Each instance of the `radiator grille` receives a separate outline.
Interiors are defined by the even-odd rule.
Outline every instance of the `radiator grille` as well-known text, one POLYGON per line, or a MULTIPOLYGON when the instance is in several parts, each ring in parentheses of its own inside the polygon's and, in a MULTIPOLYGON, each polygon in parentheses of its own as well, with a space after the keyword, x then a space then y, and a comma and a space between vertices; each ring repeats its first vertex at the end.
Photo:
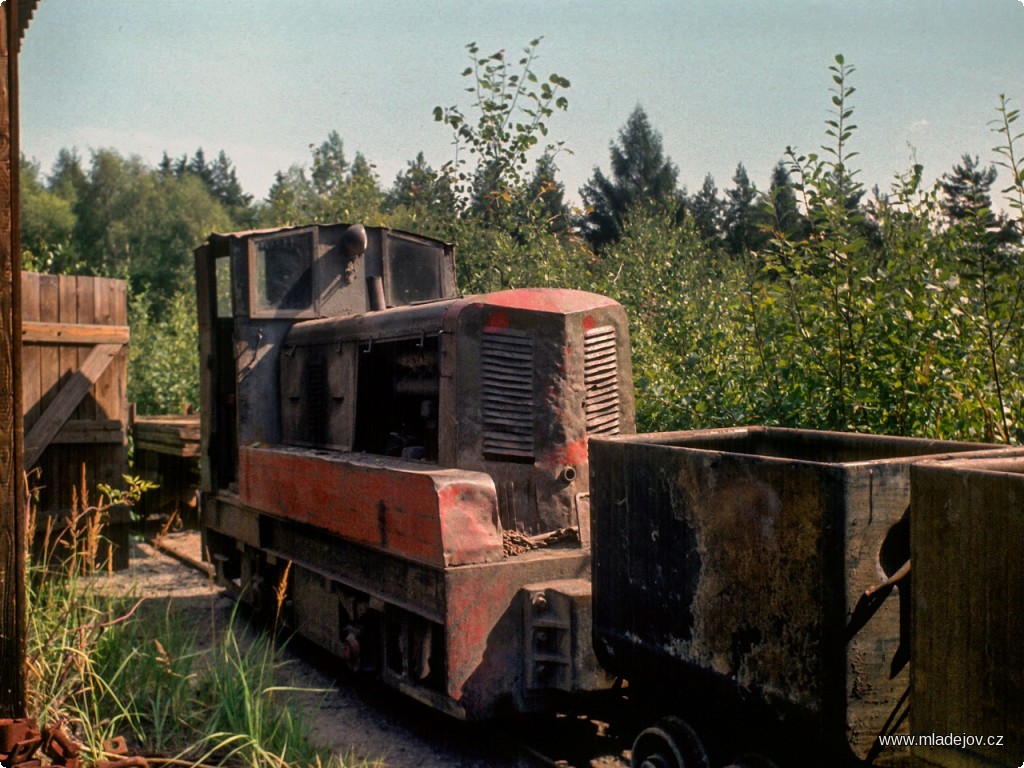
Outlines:
POLYGON ((585 365, 584 380, 586 395, 584 407, 588 434, 618 434, 620 430, 620 405, 616 335, 614 327, 602 326, 586 331, 584 342, 584 355, 585 365))
POLYGON ((307 438, 313 444, 321 444, 326 442, 328 413, 327 408, 328 393, 327 368, 324 358, 319 356, 312 356, 307 360, 306 369, 307 438))
POLYGON ((503 329, 484 331, 481 344, 482 370, 481 394, 483 430, 483 450, 485 455, 521 459, 532 459, 534 455, 534 407, 533 396, 534 356, 533 337, 526 333, 503 329))

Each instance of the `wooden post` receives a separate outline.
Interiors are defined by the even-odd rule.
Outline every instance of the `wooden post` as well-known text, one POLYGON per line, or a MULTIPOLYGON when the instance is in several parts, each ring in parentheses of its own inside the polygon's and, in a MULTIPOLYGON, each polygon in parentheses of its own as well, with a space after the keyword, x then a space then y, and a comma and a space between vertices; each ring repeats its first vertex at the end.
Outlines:
POLYGON ((20 226, 18 184, 19 160, 17 62, 19 26, 17 0, 7 0, 0 8, 0 717, 24 717, 26 705, 25 675, 26 625, 25 584, 26 556, 26 528, 22 449, 23 432, 21 390, 20 226))

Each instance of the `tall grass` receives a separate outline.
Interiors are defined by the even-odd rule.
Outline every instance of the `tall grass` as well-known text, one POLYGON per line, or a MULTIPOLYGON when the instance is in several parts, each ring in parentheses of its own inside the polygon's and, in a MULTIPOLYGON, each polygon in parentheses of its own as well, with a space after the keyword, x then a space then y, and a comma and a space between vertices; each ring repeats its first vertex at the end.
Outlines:
POLYGON ((219 628, 215 611, 210 616, 214 645, 205 644, 183 611, 178 611, 172 598, 162 612, 135 594, 110 595, 101 572, 105 564, 96 560, 104 515, 112 503, 129 503, 139 490, 130 486, 128 492, 105 491, 93 506, 81 491, 69 523, 62 527, 48 526, 30 563, 28 670, 30 715, 43 724, 59 724, 81 744, 85 766, 106 758, 111 739, 124 737, 133 753, 146 756, 151 765, 295 768, 347 768, 357 764, 337 755, 322 755, 311 741, 308 721, 303 717, 296 695, 310 691, 278 684, 285 651, 272 635, 249 633, 234 612, 219 628))

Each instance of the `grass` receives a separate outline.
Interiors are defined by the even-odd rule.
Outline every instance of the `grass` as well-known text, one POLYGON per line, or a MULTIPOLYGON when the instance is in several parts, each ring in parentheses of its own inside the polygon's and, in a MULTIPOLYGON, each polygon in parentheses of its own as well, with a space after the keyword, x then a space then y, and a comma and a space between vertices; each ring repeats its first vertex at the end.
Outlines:
POLYGON ((84 490, 78 493, 70 524, 60 532, 48 527, 30 567, 28 670, 30 715, 42 724, 60 724, 81 743, 85 766, 106 758, 105 743, 117 736, 125 737, 133 754, 145 755, 152 766, 231 766, 241 768, 366 768, 373 764, 321 753, 312 742, 297 695, 309 696, 310 690, 278 685, 285 650, 271 635, 247 633, 234 611, 212 647, 202 647, 196 631, 170 600, 162 614, 136 597, 105 595, 97 554, 105 515, 112 503, 131 503, 140 491, 138 483, 129 478, 128 492, 103 491, 97 504, 90 505, 84 490))

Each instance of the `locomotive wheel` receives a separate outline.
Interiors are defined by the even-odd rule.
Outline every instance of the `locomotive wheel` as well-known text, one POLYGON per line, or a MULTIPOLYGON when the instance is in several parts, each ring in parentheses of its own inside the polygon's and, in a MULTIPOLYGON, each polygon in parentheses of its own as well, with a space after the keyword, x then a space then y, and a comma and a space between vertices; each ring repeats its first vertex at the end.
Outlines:
POLYGON ((339 654, 349 672, 354 674, 360 671, 362 664, 360 640, 362 634, 361 629, 350 625, 344 628, 342 632, 341 648, 339 654))
POLYGON ((708 757, 696 733, 689 724, 677 717, 670 716, 661 719, 656 724, 640 733, 634 742, 632 750, 631 768, 710 768, 708 757))

